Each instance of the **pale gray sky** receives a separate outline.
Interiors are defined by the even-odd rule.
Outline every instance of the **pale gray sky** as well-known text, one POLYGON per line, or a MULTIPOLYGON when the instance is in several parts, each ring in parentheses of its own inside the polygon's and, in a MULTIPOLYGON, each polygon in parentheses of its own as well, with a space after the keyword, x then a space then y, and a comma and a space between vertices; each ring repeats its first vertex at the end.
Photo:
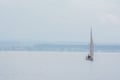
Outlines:
POLYGON ((93 35, 95 43, 105 43, 120 44, 120 0, 0 0, 0 41, 47 41, 52 42, 61 41, 65 41, 72 42, 70 41, 77 42, 89 42, 90 28, 92 24, 93 28, 93 35))

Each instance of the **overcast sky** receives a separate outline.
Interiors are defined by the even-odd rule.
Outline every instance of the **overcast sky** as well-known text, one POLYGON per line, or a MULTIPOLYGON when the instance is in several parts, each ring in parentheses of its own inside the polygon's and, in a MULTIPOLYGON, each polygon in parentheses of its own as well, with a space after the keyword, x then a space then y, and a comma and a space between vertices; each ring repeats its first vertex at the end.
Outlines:
POLYGON ((93 29, 93 34, 94 42, 97 43, 103 43, 120 44, 120 0, 0 0, 0 41, 42 41, 55 42, 60 41, 71 42, 89 42, 90 31, 91 25, 93 29))

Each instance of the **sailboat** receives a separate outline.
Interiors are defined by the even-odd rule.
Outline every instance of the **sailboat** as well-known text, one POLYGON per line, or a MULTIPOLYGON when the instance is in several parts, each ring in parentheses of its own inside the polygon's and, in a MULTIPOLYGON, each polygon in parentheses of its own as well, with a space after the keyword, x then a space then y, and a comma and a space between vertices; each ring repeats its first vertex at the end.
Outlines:
POLYGON ((86 60, 93 61, 94 51, 94 45, 92 35, 92 29, 91 27, 90 39, 90 52, 86 58, 86 60))

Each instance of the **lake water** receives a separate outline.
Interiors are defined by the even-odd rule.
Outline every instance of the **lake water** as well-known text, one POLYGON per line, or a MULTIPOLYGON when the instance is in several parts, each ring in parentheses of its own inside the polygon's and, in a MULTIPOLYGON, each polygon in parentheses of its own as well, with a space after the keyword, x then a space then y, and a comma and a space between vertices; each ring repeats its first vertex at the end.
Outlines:
POLYGON ((94 60, 93 62, 89 61, 85 61, 87 60, 85 58, 88 53, 89 52, 48 52, 26 51, 1 51, 0 54, 0 80, 120 80, 120 54, 118 53, 105 53, 98 52, 100 53, 95 53, 94 60))

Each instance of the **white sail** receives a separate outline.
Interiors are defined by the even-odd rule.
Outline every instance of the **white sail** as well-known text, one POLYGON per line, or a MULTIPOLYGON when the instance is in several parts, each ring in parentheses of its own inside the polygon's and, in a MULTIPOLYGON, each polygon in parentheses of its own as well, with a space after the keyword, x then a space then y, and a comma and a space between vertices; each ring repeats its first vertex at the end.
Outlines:
POLYGON ((86 58, 86 60, 93 61, 94 51, 94 47, 92 35, 92 29, 91 27, 90 39, 90 52, 86 58))
POLYGON ((94 55, 94 47, 92 35, 92 29, 91 27, 91 31, 90 40, 90 56, 93 57, 94 55))

